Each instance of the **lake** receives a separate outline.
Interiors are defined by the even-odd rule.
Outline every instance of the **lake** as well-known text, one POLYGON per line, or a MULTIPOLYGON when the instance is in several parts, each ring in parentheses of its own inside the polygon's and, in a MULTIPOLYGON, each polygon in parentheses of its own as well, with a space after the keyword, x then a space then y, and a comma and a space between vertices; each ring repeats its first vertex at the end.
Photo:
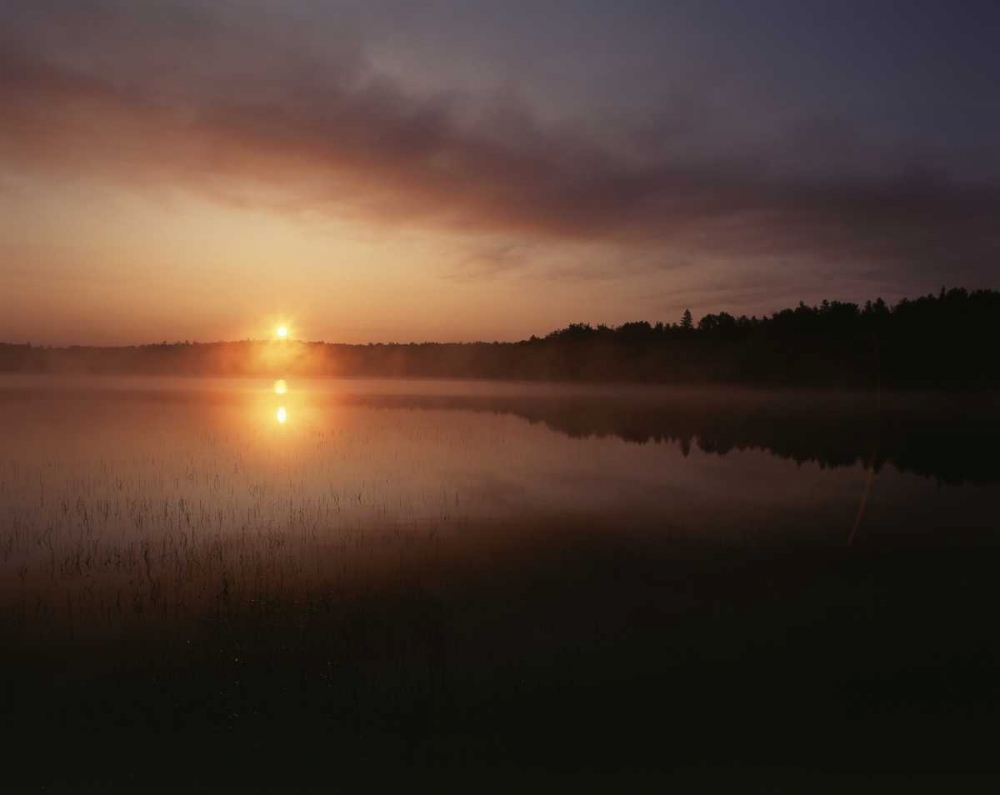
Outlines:
MULTIPOLYGON (((843 791, 856 767, 894 779, 900 759, 933 747, 937 771, 974 770, 997 702, 994 591, 1000 487, 1000 401, 996 396, 569 386, 485 382, 153 379, 7 377, 0 381, 0 631, 11 661, 3 698, 18 745, 67 731, 69 768, 49 770, 47 781, 135 782, 152 756, 168 750, 206 782, 331 783, 412 789, 543 789, 558 783, 651 786, 670 780, 690 791, 788 787, 843 791), (269 760, 267 749, 289 746, 303 756, 292 771, 269 760), (130 750, 109 768, 93 745, 114 742, 130 750)), ((932 779, 910 762, 915 783, 932 779)))

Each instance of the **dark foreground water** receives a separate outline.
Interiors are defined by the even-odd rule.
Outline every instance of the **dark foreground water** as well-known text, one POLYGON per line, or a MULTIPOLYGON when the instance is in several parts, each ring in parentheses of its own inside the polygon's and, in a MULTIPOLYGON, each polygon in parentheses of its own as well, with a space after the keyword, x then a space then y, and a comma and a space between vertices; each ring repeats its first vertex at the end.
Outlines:
POLYGON ((23 786, 144 785, 371 791, 856 792, 903 788, 990 789, 994 781, 998 686, 997 594, 1000 401, 996 397, 548 387, 535 385, 353 381, 291 382, 6 379, 0 383, 0 602, 4 781, 23 786))

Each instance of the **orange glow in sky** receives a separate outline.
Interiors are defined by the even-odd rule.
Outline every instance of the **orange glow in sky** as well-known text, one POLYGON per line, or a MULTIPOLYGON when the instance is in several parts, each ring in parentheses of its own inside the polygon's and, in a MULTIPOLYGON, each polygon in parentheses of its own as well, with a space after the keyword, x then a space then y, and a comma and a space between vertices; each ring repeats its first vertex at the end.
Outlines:
MULTIPOLYGON (((767 46, 741 46, 728 67, 717 61, 739 37, 709 14, 656 3, 658 24, 622 11, 636 26, 597 64, 561 36, 579 23, 610 45, 603 14, 586 2, 529 17, 513 13, 500 50, 473 45, 445 3, 412 16, 413 37, 396 15, 374 10, 368 23, 390 35, 346 33, 338 3, 152 3, 41 3, 23 2, 25 11, 6 13, 0 39, 0 342, 46 345, 124 345, 165 342, 292 338, 347 343, 522 340, 576 323, 678 322, 684 311, 764 314, 801 301, 894 299, 948 284, 994 285, 999 175, 990 156, 996 117, 966 124, 985 99, 956 114, 947 80, 929 92, 918 69, 909 90, 943 98, 937 112, 926 106, 926 141, 893 75, 882 70, 836 95, 859 98, 857 108, 813 107, 825 79, 860 74, 853 60, 797 82, 798 102, 767 46), (667 45, 657 37, 688 26, 718 35, 717 47, 667 45), (677 50, 676 68, 633 70, 677 50), (710 76, 732 72, 749 83, 714 85, 710 76), (755 50, 761 58, 758 86, 744 59, 755 50), (564 51, 538 31, 550 23, 564 51), (952 137, 939 126, 952 114, 956 119, 952 137), (298 8, 293 14, 264 11, 266 5, 298 8)), ((941 69, 961 92, 992 85, 990 72, 970 58, 967 74, 941 69)), ((800 42, 832 34, 825 27, 802 29, 800 42)), ((495 20, 481 5, 478 29, 490 30, 495 20)), ((977 43, 986 23, 968 28, 977 43)))

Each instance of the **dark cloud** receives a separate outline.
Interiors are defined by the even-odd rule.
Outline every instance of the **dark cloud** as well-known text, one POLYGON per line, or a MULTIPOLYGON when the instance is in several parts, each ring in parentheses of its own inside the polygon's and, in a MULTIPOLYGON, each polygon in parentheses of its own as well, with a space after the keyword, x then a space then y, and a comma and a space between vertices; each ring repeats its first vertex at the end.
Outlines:
MULTIPOLYGON (((853 267, 936 277, 943 273, 989 274, 1000 250, 1000 185, 991 178, 960 180, 910 151, 878 150, 844 121, 813 119, 754 146, 727 148, 718 118, 691 100, 663 110, 623 145, 600 144, 570 124, 546 124, 515 98, 477 98, 449 92, 420 96, 372 68, 354 31, 324 43, 299 20, 191 12, 191 6, 157 3, 131 13, 120 3, 91 6, 17 6, 0 41, 0 155, 10 168, 92 176, 131 183, 179 186, 224 201, 298 213, 351 217, 378 224, 408 223, 518 240, 611 242, 647 263, 662 265, 705 258, 793 263, 791 267, 853 267), (698 139, 716 142, 707 150, 698 139)), ((469 258, 473 267, 490 273, 525 264, 523 248, 503 242, 490 253, 469 258)))

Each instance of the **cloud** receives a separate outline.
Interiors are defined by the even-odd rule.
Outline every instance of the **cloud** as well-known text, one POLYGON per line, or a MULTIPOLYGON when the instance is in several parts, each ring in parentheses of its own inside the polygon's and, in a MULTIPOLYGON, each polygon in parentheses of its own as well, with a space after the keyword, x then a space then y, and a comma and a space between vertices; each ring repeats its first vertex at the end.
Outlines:
POLYGON ((723 141, 711 115, 684 102, 644 127, 630 149, 597 143, 569 124, 545 125, 515 98, 475 98, 448 92, 418 96, 372 68, 355 31, 325 43, 299 19, 263 19, 253 14, 197 13, 189 6, 158 3, 133 12, 115 4, 17 6, 0 41, 0 157, 9 169, 95 177, 131 184, 178 187, 222 201, 291 213, 353 219, 373 224, 408 224, 503 240, 489 252, 469 258, 471 268, 491 274, 523 267, 532 245, 598 243, 625 251, 620 261, 658 265, 721 258, 750 262, 794 261, 796 267, 882 268, 884 272, 988 272, 1000 251, 1000 184, 961 182, 916 161, 909 151, 878 157, 850 127, 828 119, 797 126, 784 137, 734 151, 698 149, 698 136, 723 141))

